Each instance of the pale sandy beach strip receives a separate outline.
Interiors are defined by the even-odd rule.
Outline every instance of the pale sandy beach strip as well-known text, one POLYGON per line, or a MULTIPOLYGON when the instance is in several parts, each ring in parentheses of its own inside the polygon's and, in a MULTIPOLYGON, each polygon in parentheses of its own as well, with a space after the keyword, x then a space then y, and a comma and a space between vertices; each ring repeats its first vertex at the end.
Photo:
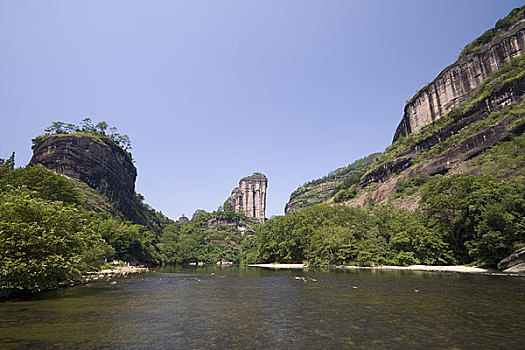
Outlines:
POLYGON ((307 268, 308 266, 304 264, 276 264, 269 263, 265 264, 250 264, 246 266, 253 267, 261 267, 265 268, 282 269, 300 269, 307 268))
MULTIPOLYGON (((337 266, 334 268, 343 269, 363 269, 386 270, 422 271, 433 272, 469 273, 482 274, 496 274, 507 275, 496 269, 488 269, 471 266, 456 265, 444 266, 416 265, 412 265, 410 266, 376 266, 372 267, 360 266, 337 266)), ((258 267, 274 269, 301 269, 308 268, 308 265, 304 264, 288 264, 267 263, 263 264, 249 264, 248 267, 258 267)))
POLYGON ((423 271, 438 272, 447 272, 470 273, 500 273, 500 271, 495 269, 488 269, 470 266, 457 265, 443 266, 416 265, 415 265, 409 266, 378 266, 372 267, 350 266, 344 266, 344 268, 349 269, 371 269, 394 270, 423 271))

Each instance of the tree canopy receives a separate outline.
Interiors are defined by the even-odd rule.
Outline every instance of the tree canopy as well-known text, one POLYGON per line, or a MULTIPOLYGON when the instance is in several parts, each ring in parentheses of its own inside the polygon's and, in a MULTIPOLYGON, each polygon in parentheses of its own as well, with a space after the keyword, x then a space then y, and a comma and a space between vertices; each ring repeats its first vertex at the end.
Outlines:
POLYGON ((94 125, 91 118, 83 118, 79 125, 57 121, 53 122, 52 125, 44 129, 45 133, 33 139, 33 150, 47 137, 53 135, 67 135, 72 134, 85 133, 93 135, 106 137, 112 140, 127 152, 129 152, 132 148, 130 139, 128 135, 122 134, 119 133, 116 127, 110 127, 104 120, 94 125))

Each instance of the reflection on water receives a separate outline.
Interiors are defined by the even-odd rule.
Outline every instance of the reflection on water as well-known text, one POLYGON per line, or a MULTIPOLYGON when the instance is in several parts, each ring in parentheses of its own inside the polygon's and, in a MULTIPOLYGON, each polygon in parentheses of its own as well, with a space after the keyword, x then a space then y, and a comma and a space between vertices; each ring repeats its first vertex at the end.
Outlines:
POLYGON ((525 278, 398 271, 355 270, 349 271, 273 271, 251 268, 193 268, 171 267, 152 273, 119 280, 116 286, 104 282, 40 294, 24 300, 0 303, 0 348, 126 349, 231 348, 254 349, 280 348, 285 349, 395 348, 472 348, 517 349, 522 347, 525 328, 525 278), (293 277, 304 276, 306 281, 293 277))

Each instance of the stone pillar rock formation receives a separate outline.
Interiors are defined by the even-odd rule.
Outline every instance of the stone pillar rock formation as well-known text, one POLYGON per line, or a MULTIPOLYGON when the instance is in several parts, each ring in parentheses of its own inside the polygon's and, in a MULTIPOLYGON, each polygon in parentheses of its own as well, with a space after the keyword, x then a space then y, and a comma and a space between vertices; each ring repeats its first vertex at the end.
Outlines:
POLYGON ((253 175, 242 178, 239 182, 239 187, 237 187, 232 191, 231 196, 227 199, 233 206, 236 213, 243 212, 247 218, 255 218, 259 223, 265 223, 266 193, 267 185, 268 181, 266 176, 260 173, 254 173, 253 175))

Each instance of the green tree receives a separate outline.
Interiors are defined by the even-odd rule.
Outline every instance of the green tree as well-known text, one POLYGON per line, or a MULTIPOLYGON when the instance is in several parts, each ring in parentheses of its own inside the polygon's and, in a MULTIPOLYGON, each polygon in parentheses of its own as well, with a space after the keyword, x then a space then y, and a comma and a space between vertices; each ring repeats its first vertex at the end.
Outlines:
POLYGON ((81 201, 81 196, 73 180, 68 179, 64 176, 55 173, 41 166, 37 165, 31 167, 12 169, 1 174, 2 170, 0 170, 0 190, 5 190, 9 188, 27 188, 34 191, 36 196, 45 199, 53 201, 61 201, 65 203, 74 203, 79 204, 81 201))
POLYGON ((444 233, 444 237, 449 243, 455 259, 460 263, 475 263, 480 265, 493 266, 517 247, 524 245, 525 238, 523 218, 525 214, 524 196, 525 192, 525 185, 518 180, 506 182, 487 176, 452 175, 434 180, 425 185, 421 191, 425 217, 429 220, 429 225, 444 233))
POLYGON ((89 225, 89 218, 81 211, 74 207, 36 197, 34 193, 23 188, 0 192, 0 295, 5 296, 17 291, 36 291, 56 286, 57 282, 69 278, 75 278, 83 271, 96 268, 102 263, 107 251, 104 241, 89 225))

